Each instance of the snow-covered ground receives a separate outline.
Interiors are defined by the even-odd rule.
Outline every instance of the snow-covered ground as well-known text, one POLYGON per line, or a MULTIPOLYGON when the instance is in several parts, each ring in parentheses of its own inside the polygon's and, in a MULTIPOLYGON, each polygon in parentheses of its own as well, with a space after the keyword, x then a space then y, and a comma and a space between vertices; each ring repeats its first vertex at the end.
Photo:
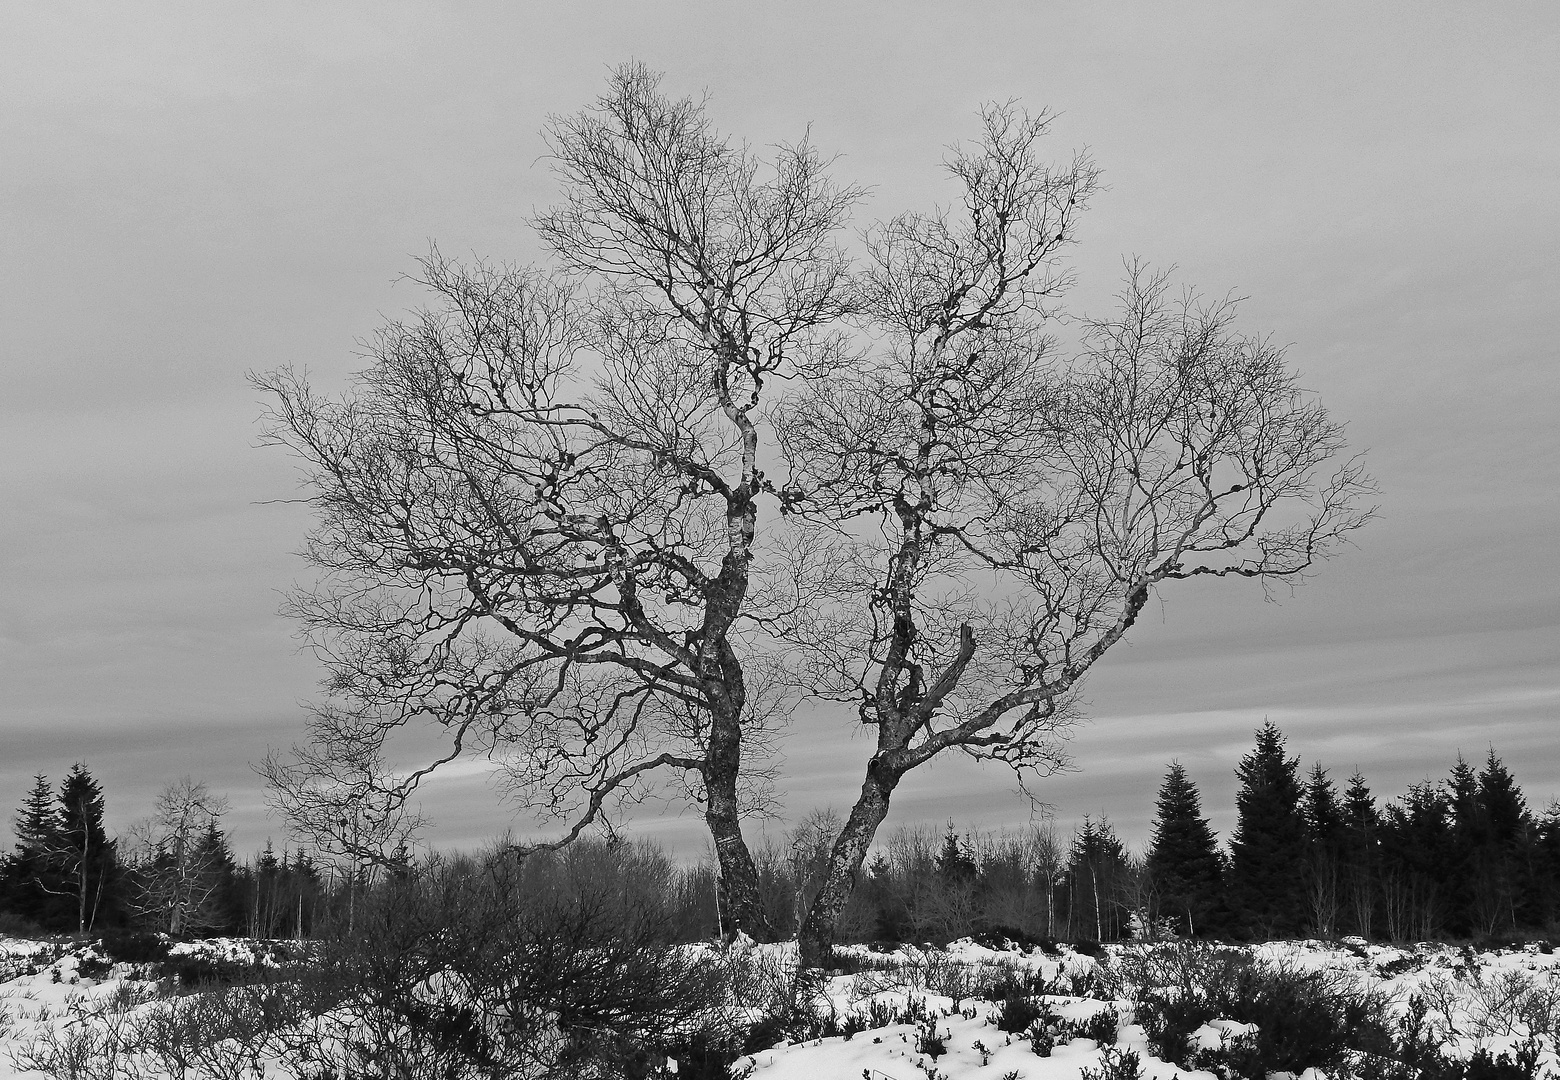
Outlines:
MULTIPOLYGON (((1153 947, 1110 946, 1099 959, 1063 948, 1055 952, 991 949, 964 940, 944 949, 846 950, 854 973, 819 980, 798 999, 844 1034, 780 1043, 739 1060, 733 1074, 763 1080, 1058 1080, 1129 1075, 1132 1054, 1143 1078, 1215 1078, 1216 1072, 1178 1067, 1153 1055, 1141 1012, 1153 947), (1026 998, 1043 1017, 1018 1031, 1002 1031, 1002 1005, 976 996, 980 989, 1004 982, 1030 989, 1026 998)), ((1300 971, 1319 971, 1384 996, 1390 1016, 1402 1016, 1417 1003, 1421 1018, 1455 1056, 1466 1058, 1481 1046, 1493 1053, 1538 1052, 1537 1073, 1560 1072, 1555 1037, 1560 1018, 1560 957, 1537 946, 1483 953, 1437 945, 1396 948, 1355 941, 1268 944, 1251 950, 1258 962, 1300 971)), ((125 1032, 162 1014, 166 992, 146 965, 114 964, 92 945, 0 939, 0 1079, 76 1076, 82 1080, 161 1079, 179 1075, 178 1032, 168 1035, 174 1054, 129 1053, 125 1032)), ((230 963, 272 963, 279 949, 261 943, 222 939, 174 946, 176 955, 230 963)), ((232 1077, 286 1078, 309 1074, 303 1063, 272 1050, 249 1058, 235 1045, 232 1077)), ((1257 1033, 1250 1024, 1218 1016, 1191 1033, 1193 1044, 1209 1050, 1237 1047, 1257 1033)), ((719 957, 780 977, 794 965, 794 946, 738 946, 739 957, 719 957)), ((182 1080, 214 1075, 207 1066, 189 1067, 182 1080)))
MULTIPOLYGON (((827 985, 828 1004, 841 1014, 860 1013, 874 1001, 916 999, 934 1019, 933 1026, 906 1024, 775 1047, 747 1058, 753 1080, 818 1080, 825 1077, 866 1077, 872 1080, 1071 1080, 1092 1075, 1109 1079, 1124 1050, 1136 1053, 1142 1078, 1216 1078, 1217 1073, 1174 1066, 1152 1055, 1132 997, 1143 988, 1124 978, 1127 957, 1145 947, 1109 946, 1100 961, 1065 950, 1059 958, 1038 952, 994 951, 966 941, 953 943, 942 955, 900 950, 907 973, 954 959, 973 968, 1008 967, 1056 983, 1074 980, 1080 993, 1042 995, 1063 1020, 1078 1021, 1112 1010, 1118 1019, 1114 1046, 1083 1037, 1060 1042, 1043 1058, 1031 1039, 999 1030, 997 1004, 914 990, 871 991, 883 975, 835 977, 827 985), (935 1058, 928 1050, 927 1032, 934 1037, 935 1058)), ((1391 1018, 1401 1017, 1416 998, 1427 1006, 1427 1023, 1443 1038, 1448 1055, 1465 1059, 1481 1047, 1493 1055, 1512 1054, 1528 1045, 1539 1050, 1537 1075, 1560 1074, 1555 1025, 1560 1022, 1560 957, 1536 947, 1479 953, 1437 944, 1397 948, 1353 940, 1339 945, 1312 941, 1265 944, 1248 951, 1262 963, 1341 976, 1357 987, 1381 992, 1391 1018)), ((1219 1017, 1192 1033, 1193 1041, 1206 1050, 1230 1046, 1257 1032, 1255 1026, 1219 1017)), ((1302 1080, 1321 1080, 1321 1073, 1307 1069, 1302 1080)))

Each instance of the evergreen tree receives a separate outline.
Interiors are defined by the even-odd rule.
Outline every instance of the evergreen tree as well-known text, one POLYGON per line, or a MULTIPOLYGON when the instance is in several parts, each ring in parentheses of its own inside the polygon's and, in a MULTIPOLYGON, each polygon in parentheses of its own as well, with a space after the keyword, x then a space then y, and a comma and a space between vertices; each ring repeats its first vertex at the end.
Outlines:
POLYGON ((1124 932, 1129 911, 1124 901, 1124 891, 1129 879, 1130 869, 1124 848, 1107 819, 1102 818, 1098 823, 1086 816, 1082 827, 1075 834, 1066 877, 1067 907, 1074 935, 1103 941, 1119 938, 1124 932))
POLYGON ((977 865, 956 833, 950 819, 943 845, 937 859, 936 868, 939 876, 946 885, 966 886, 973 883, 978 871, 977 865))
POLYGON ((61 786, 59 797, 59 835, 52 859, 60 880, 60 895, 69 895, 73 902, 69 918, 77 932, 84 932, 101 923, 110 924, 118 920, 120 876, 116 843, 108 840, 104 827, 104 798, 101 788, 83 763, 77 762, 71 769, 61 786))
POLYGON ((0 872, 0 907, 42 925, 54 924, 62 886, 57 878, 54 854, 60 843, 60 822, 52 789, 46 776, 40 773, 34 776, 34 783, 12 824, 17 838, 14 851, 6 860, 0 872))
POLYGON ((1468 937, 1474 929, 1476 901, 1484 886, 1478 879, 1483 872, 1482 854, 1488 845, 1487 822, 1478 798, 1478 781, 1475 769, 1460 752, 1444 784, 1449 833, 1444 839, 1445 878, 1440 891, 1442 921, 1447 932, 1458 937, 1468 937))
POLYGON ((1210 932, 1209 916, 1220 904, 1222 888, 1222 864, 1215 837, 1207 819, 1201 817, 1200 794, 1181 764, 1172 761, 1157 796, 1155 819, 1147 865, 1157 900, 1157 912, 1172 923, 1180 934, 1198 935, 1210 932))
POLYGON ((212 819, 197 844, 196 857, 211 885, 208 897, 200 914, 201 929, 214 934, 235 934, 243 932, 243 894, 234 857, 225 835, 216 821, 212 819))
POLYGON ((1456 863, 1456 846, 1452 822, 1452 798, 1445 789, 1427 781, 1414 785, 1393 804, 1388 805, 1381 814, 1380 843, 1381 864, 1379 877, 1384 928, 1392 940, 1427 940, 1447 930, 1451 904, 1447 869, 1456 863))
POLYGON ((1552 799, 1534 825, 1534 845, 1535 871, 1539 884, 1536 890, 1538 909, 1534 921, 1541 925, 1550 926, 1560 920, 1560 800, 1552 799))
POLYGON ((1305 783, 1303 812, 1310 845, 1306 898, 1313 932, 1321 937, 1332 937, 1336 932, 1340 905, 1347 891, 1341 847, 1343 828, 1343 815, 1336 789, 1326 771, 1319 763, 1314 763, 1305 783))
POLYGON ((1525 799, 1514 778, 1497 756, 1492 746, 1488 752, 1486 763, 1478 776, 1478 798, 1486 818, 1488 835, 1493 843, 1501 850, 1514 852, 1522 846, 1532 828, 1532 819, 1525 799))
POLYGON ((1334 784, 1319 762, 1312 766, 1305 785, 1304 814, 1308 835, 1314 844, 1329 850, 1334 849, 1340 839, 1344 824, 1344 816, 1334 784))
POLYGON ((34 783, 17 815, 14 825, 17 838, 16 852, 19 857, 38 856, 50 850, 56 843, 60 828, 59 816, 55 806, 53 792, 45 774, 35 774, 34 783))
POLYGON ((1373 836, 1380 821, 1374 797, 1366 783, 1364 776, 1356 769, 1349 779, 1349 786, 1345 793, 1342 811, 1342 822, 1344 829, 1355 837, 1373 836))
POLYGON ((1379 816, 1374 797, 1357 767, 1350 779, 1343 799, 1340 846, 1342 867, 1343 912, 1345 924, 1356 934, 1370 939, 1376 926, 1378 842, 1379 816))
POLYGON ((1534 875, 1535 826, 1524 797, 1515 780, 1490 747, 1484 767, 1477 776, 1477 795, 1481 825, 1476 863, 1480 872, 1473 913, 1477 928, 1488 935, 1536 923, 1538 883, 1534 875))
POLYGON ((282 913, 281 863, 275 851, 272 841, 268 838, 266 846, 253 862, 239 870, 239 887, 243 895, 245 935, 256 938, 276 938, 282 913))
POLYGON ((1255 749, 1238 763, 1237 826, 1231 842, 1231 898, 1245 933, 1270 937, 1296 936, 1303 926, 1303 869, 1308 837, 1302 809, 1302 787, 1298 777, 1298 758, 1286 758, 1284 736, 1270 721, 1257 731, 1255 749))

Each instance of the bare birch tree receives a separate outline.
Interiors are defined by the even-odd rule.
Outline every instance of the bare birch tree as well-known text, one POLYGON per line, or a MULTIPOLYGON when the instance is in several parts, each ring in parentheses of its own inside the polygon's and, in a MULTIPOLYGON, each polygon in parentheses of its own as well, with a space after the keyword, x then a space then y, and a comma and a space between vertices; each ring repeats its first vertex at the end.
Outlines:
POLYGON ((503 761, 519 798, 568 822, 567 840, 669 776, 699 803, 718 852, 726 911, 737 925, 766 937, 755 866, 739 829, 751 767, 788 699, 757 647, 822 585, 800 569, 814 561, 803 547, 758 543, 759 505, 768 487, 760 462, 762 404, 774 380, 826 371, 844 355, 835 323, 850 310, 852 290, 836 235, 860 192, 830 183, 821 157, 805 142, 777 148, 768 162, 716 133, 699 104, 668 99, 643 67, 625 66, 593 110, 552 120, 546 130, 564 200, 535 222, 563 271, 458 267, 435 255, 424 263, 425 281, 442 305, 380 333, 356 394, 344 404, 321 401, 289 370, 258 380, 276 399, 275 434, 308 461, 321 523, 308 554, 327 576, 294 604, 332 671, 333 704, 314 716, 315 742, 376 744, 413 719, 432 719, 448 732, 447 753, 399 783, 405 796, 433 768, 471 750, 503 761))
POLYGON ((740 825, 763 781, 762 756, 800 694, 846 701, 877 742, 802 932, 805 958, 820 961, 895 789, 910 771, 950 749, 1043 775, 1060 764, 1079 680, 1128 631, 1151 595, 1174 581, 1210 574, 1294 582, 1367 518, 1368 479, 1356 463, 1324 469, 1343 449, 1341 430, 1297 384, 1277 348, 1233 332, 1233 305, 1173 298, 1166 277, 1132 267, 1118 314, 1093 321, 1070 353, 1049 332, 1070 276, 1062 260, 1098 179, 1086 155, 1052 166, 1036 153, 1050 120, 1006 105, 986 108, 980 140, 946 158, 960 201, 948 212, 902 215, 867 231, 864 261, 848 258, 839 235, 861 191, 829 181, 825 161, 806 143, 776 148, 768 161, 715 133, 699 103, 668 100, 643 68, 623 67, 594 109, 550 122, 547 133, 564 198, 535 221, 560 270, 460 267, 434 254, 422 267, 437 306, 380 332, 354 394, 324 401, 288 369, 256 380, 275 400, 272 434, 303 458, 319 519, 308 553, 324 574, 293 606, 331 672, 330 700, 312 719, 313 745, 381 747, 401 727, 430 720, 448 736, 437 760, 383 785, 403 800, 432 769, 470 752, 501 762, 519 798, 566 821, 565 841, 651 791, 683 790, 701 809, 714 841, 729 927, 767 935, 756 869, 740 825))
POLYGON ((152 817, 132 826, 138 884, 136 905, 143 915, 155 916, 168 934, 177 937, 215 926, 220 921, 214 910, 223 881, 211 850, 201 842, 218 827, 229 806, 225 797, 213 795, 206 784, 186 776, 166 786, 157 796, 152 817))
POLYGON ((1369 518, 1370 481, 1357 459, 1326 469, 1344 448, 1342 430, 1297 383, 1279 349, 1233 329, 1234 304, 1173 295, 1167 277, 1131 264, 1116 315, 1086 322, 1080 351, 1065 360, 1043 327, 1067 278, 1055 260, 1093 177, 1081 163, 1057 177, 1033 155, 1046 121, 998 107, 987 111, 984 142, 948 162, 963 191, 962 215, 901 216, 870 234, 864 308, 877 335, 868 357, 832 381, 814 381, 780 408, 776 426, 789 470, 787 511, 845 548, 854 588, 836 588, 796 637, 826 692, 849 703, 877 738, 860 793, 837 840, 831 873, 802 932, 803 955, 820 958, 895 789, 908 772, 949 749, 1043 774, 1059 765, 1074 692, 1087 671, 1128 632, 1152 594, 1173 582, 1201 576, 1237 576, 1292 583, 1369 518))

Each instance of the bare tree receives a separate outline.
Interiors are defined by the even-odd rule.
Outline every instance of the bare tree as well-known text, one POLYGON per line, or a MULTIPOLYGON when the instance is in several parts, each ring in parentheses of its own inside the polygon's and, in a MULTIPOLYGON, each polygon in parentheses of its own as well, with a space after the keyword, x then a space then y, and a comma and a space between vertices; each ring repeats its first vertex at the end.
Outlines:
POLYGON ((257 380, 276 396, 275 434, 308 460, 321 525, 308 552, 327 577, 294 605, 331 668, 337 705, 320 710, 313 723, 316 743, 381 742, 413 718, 433 719, 449 733, 447 753, 401 781, 394 793, 403 797, 433 768, 470 750, 502 760, 522 801, 571 823, 565 839, 609 820, 614 801, 641 798, 668 774, 702 805, 721 868, 725 913, 758 936, 766 936, 755 866, 739 829, 755 757, 789 703, 757 645, 821 584, 797 568, 813 560, 801 546, 758 545, 759 502, 768 488, 760 463, 761 405, 772 380, 826 370, 842 356, 842 339, 830 328, 851 306, 846 260, 833 239, 859 192, 830 184, 821 158, 805 143, 777 148, 768 163, 715 133, 700 104, 667 99, 643 67, 622 67, 595 109, 550 121, 547 135, 565 198, 535 223, 565 272, 456 267, 435 254, 424 263, 425 281, 443 303, 412 323, 390 325, 370 347, 373 363, 348 403, 325 403, 289 370, 257 380))
POLYGON ((950 749, 1042 774, 1062 763, 1062 740, 1079 680, 1131 627, 1151 595, 1171 582, 1206 575, 1294 582, 1371 515, 1361 503, 1372 487, 1358 460, 1324 472, 1343 447, 1342 430, 1297 384, 1279 349, 1233 331, 1234 303, 1172 297, 1167 277, 1131 264, 1118 315, 1086 323, 1080 354, 1063 364, 1042 328, 1049 303, 1066 281, 1053 258, 1093 177, 1078 163, 1059 179, 1036 163, 1032 150, 1045 122, 994 108, 982 146, 949 162, 965 190, 965 219, 900 217, 872 235, 867 309, 878 332, 878 351, 838 379, 813 383, 783 407, 777 426, 790 472, 787 505, 792 516, 835 538, 858 577, 802 626, 817 680, 877 733, 859 797, 838 839, 831 873, 802 932, 803 955, 820 958, 894 790, 908 772, 950 749))
POLYGON ((206 784, 186 776, 166 786, 155 801, 153 816, 132 826, 138 886, 137 906, 143 915, 155 915, 169 935, 178 936, 214 926, 221 920, 215 908, 222 882, 214 851, 202 841, 214 832, 228 808, 227 798, 211 794, 206 784))
MULTIPOLYGON (((1320 479, 1317 470, 1342 448, 1340 429, 1297 388, 1277 349, 1232 333, 1232 304, 1172 303, 1164 278, 1133 268, 1118 316, 1092 322, 1073 359, 1045 331, 1070 277, 1060 260, 1098 181, 1086 155, 1052 167, 1035 153, 1050 120, 1001 105, 985 110, 981 140, 948 156, 962 205, 933 215, 903 215, 868 232, 859 268, 837 239, 860 190, 835 184, 808 143, 777 147, 767 161, 714 132, 701 104, 663 97, 652 74, 623 67, 594 109, 547 125, 564 199, 535 222, 561 271, 458 266, 433 253, 422 268, 438 305, 379 334, 352 395, 326 402, 289 369, 256 380, 275 400, 272 435, 303 458, 320 522, 307 552, 324 576, 293 604, 330 671, 331 700, 311 720, 312 746, 380 750, 413 720, 442 727, 447 746, 430 765, 376 783, 390 801, 405 800, 432 769, 472 751, 497 760, 521 802, 566 821, 565 843, 635 799, 679 789, 700 806, 714 841, 728 926, 768 935, 756 866, 740 824, 764 794, 764 752, 802 693, 848 701, 877 738, 858 801, 830 844, 829 865, 802 932, 806 958, 820 959, 897 785, 913 769, 950 748, 1043 775, 1061 764, 1077 684, 1167 581, 1209 574, 1295 580, 1368 515, 1355 504, 1369 483, 1355 463, 1320 479)), ((296 785, 329 768, 330 749, 281 780, 296 785)))

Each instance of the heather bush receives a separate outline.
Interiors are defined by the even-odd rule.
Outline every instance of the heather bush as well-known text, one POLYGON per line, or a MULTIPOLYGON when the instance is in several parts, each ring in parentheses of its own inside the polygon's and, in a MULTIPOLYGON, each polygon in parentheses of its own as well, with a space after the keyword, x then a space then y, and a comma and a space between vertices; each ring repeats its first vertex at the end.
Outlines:
POLYGON ((1323 971, 1304 971, 1283 964, 1258 961, 1242 950, 1206 946, 1189 942, 1125 953, 1116 976, 1129 986, 1136 1001, 1136 1020, 1144 1027, 1151 1049, 1161 1058, 1187 1068, 1217 1066, 1225 1075, 1264 1078, 1269 1072, 1286 1071, 1298 1074, 1306 1069, 1337 1070, 1356 1052, 1382 1052, 1392 1043, 1385 1021, 1386 998, 1361 989, 1343 975, 1323 971), (1194 1058, 1188 1038, 1209 1021, 1221 1018, 1257 1026, 1251 1042, 1194 1058))
POLYGON ((155 963, 165 959, 169 956, 170 942, 164 935, 150 932, 131 930, 117 930, 104 935, 100 940, 98 947, 103 954, 116 963, 140 964, 155 963))
POLYGON ((1112 1047, 1107 1047, 1102 1051, 1099 1069, 1085 1067, 1080 1070, 1080 1080, 1141 1080, 1142 1076, 1141 1063, 1138 1054, 1134 1050, 1112 1047))
POLYGON ((1012 1034, 1017 1034, 1027 1031, 1037 1022, 1043 1022, 1054 1017, 1046 1002, 1037 997, 1014 995, 1004 999, 995 1020, 999 1030, 1012 1034))

